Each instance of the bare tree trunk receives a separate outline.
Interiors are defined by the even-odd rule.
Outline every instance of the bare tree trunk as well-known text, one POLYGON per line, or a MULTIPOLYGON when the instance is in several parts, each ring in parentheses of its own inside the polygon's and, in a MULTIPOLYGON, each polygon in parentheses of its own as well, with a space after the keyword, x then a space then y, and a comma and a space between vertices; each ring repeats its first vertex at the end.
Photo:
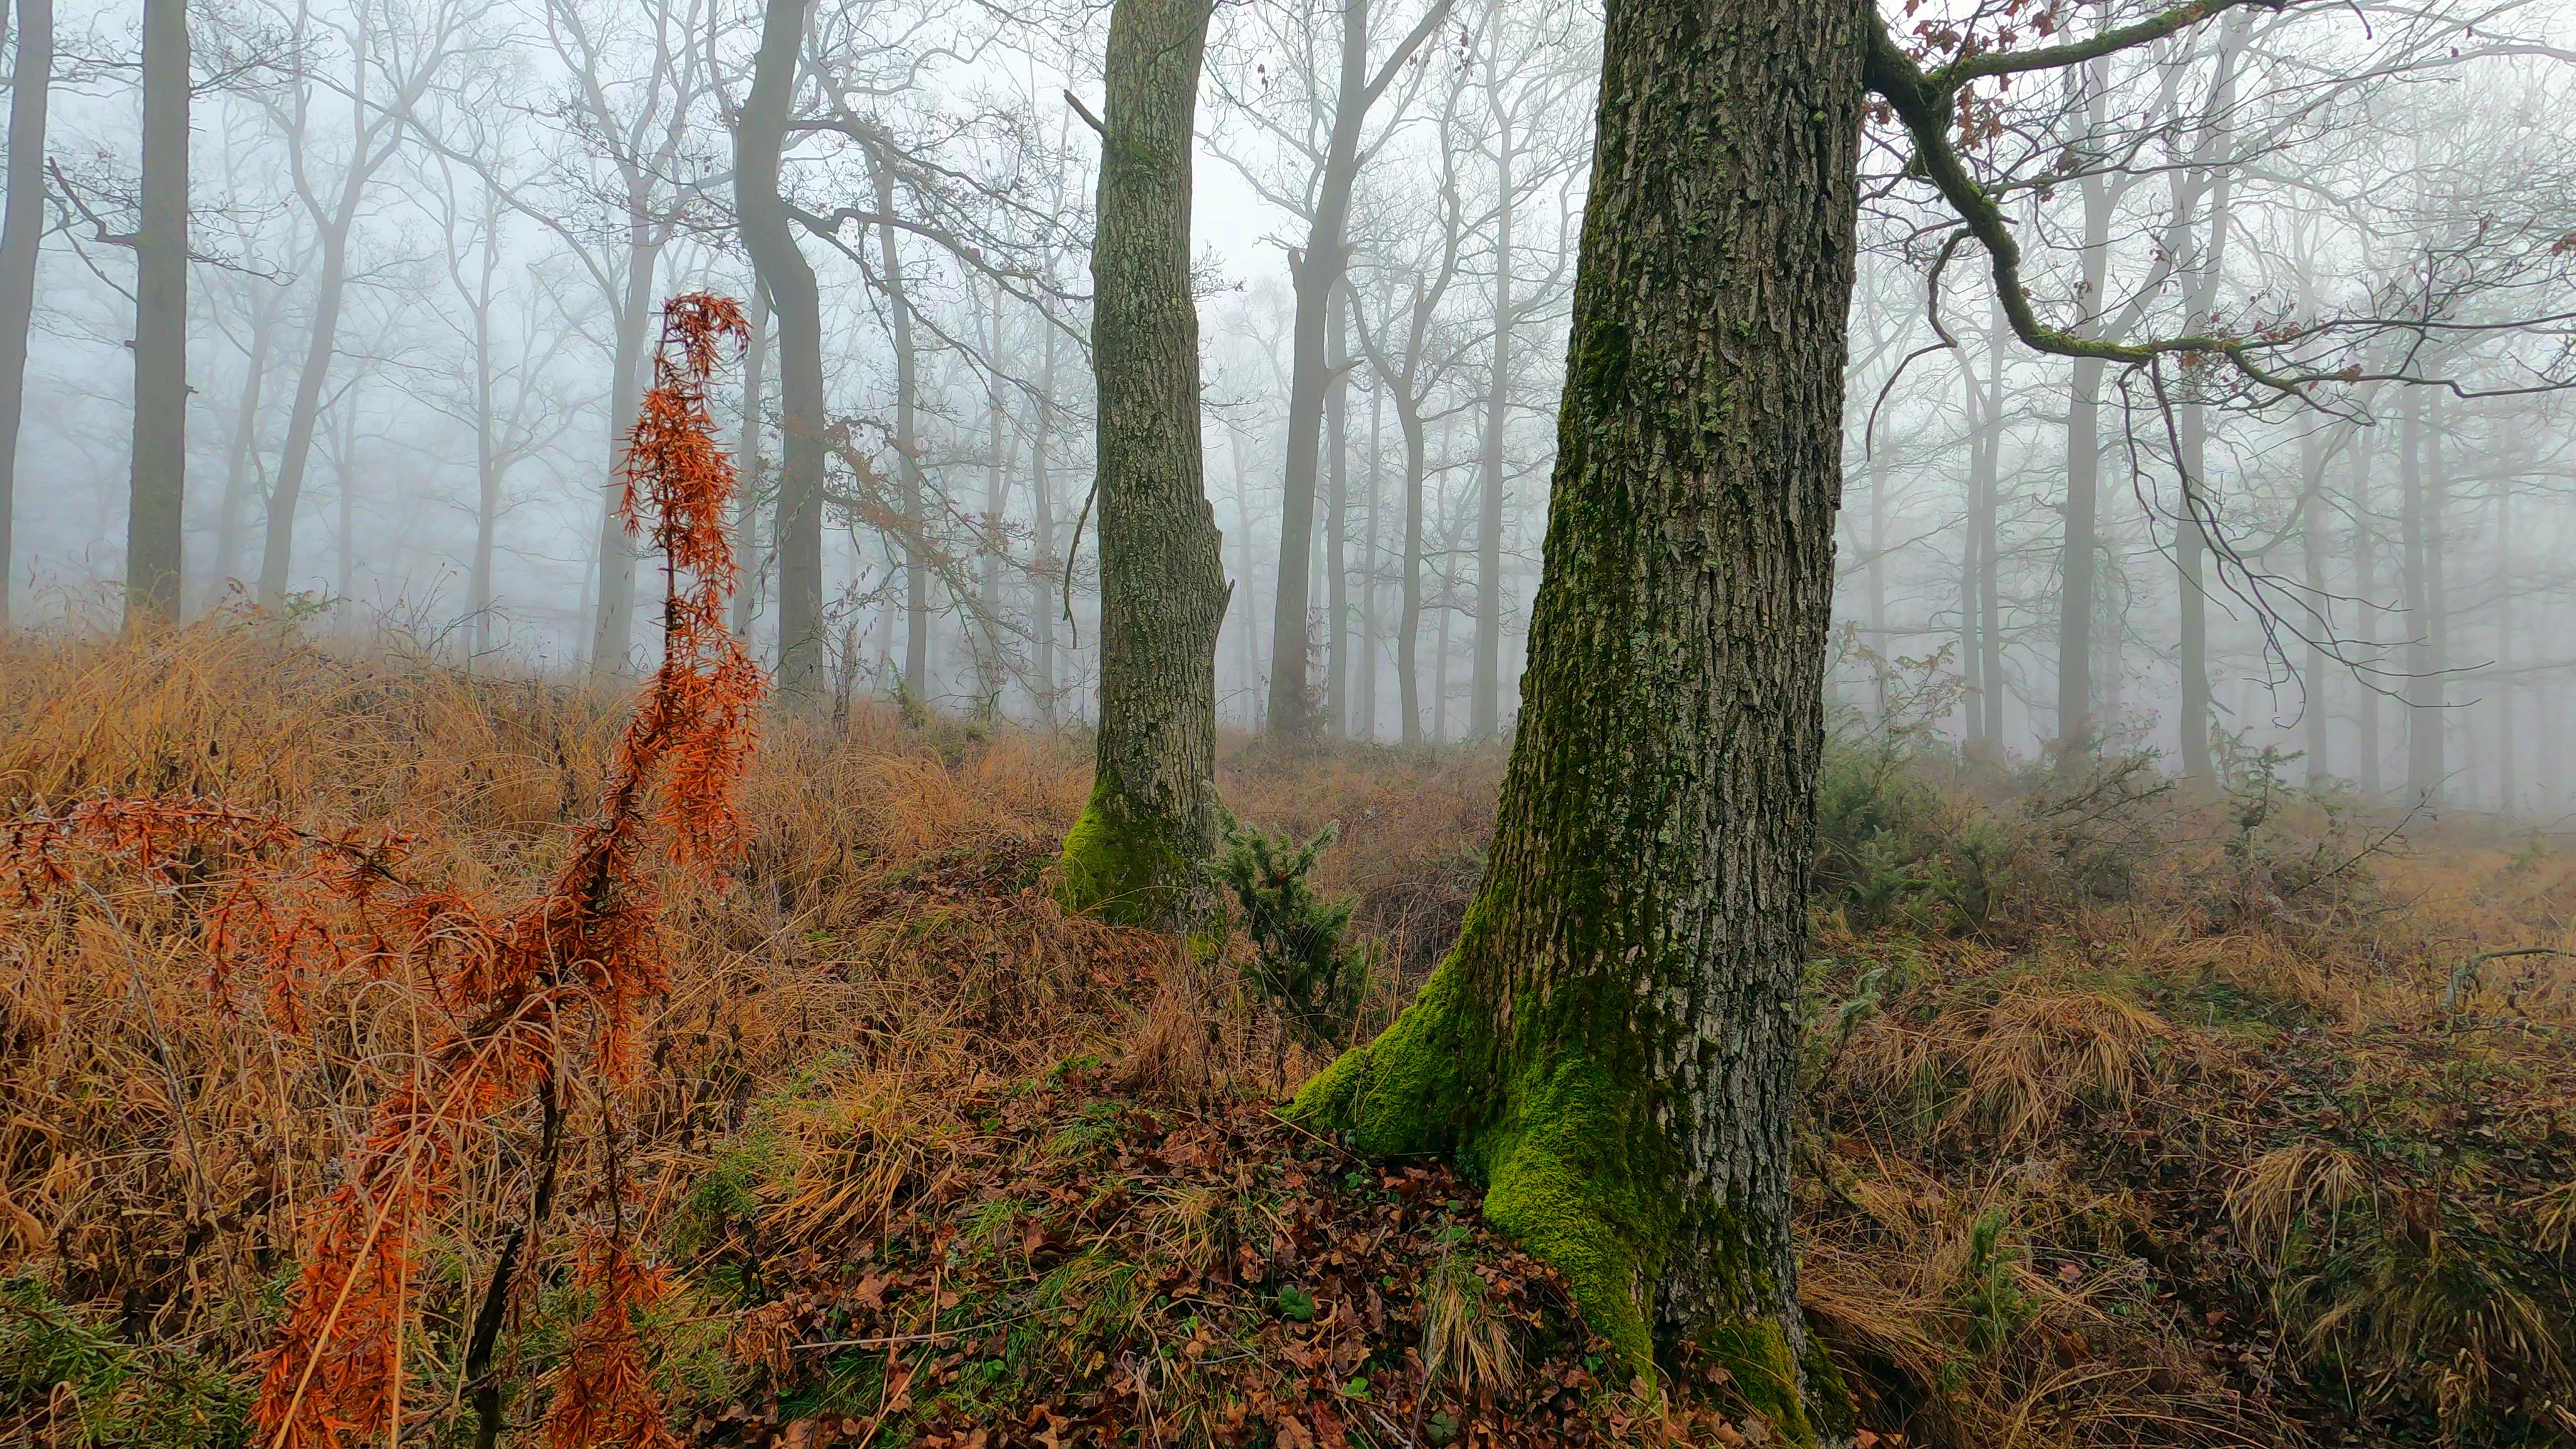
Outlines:
POLYGON ((922 551, 928 524, 925 481, 920 466, 917 426, 918 388, 914 325, 896 232, 891 220, 895 213, 894 178, 889 157, 871 154, 879 222, 878 232, 883 284, 889 310, 891 337, 896 366, 896 411, 895 444, 898 455, 900 501, 909 531, 904 541, 906 639, 903 682, 910 698, 927 703, 929 639, 928 565, 922 551))
POLYGON ((763 433, 771 318, 765 288, 755 282, 745 308, 749 335, 743 367, 744 395, 737 446, 740 485, 735 499, 734 548, 743 577, 732 602, 731 628, 735 636, 751 646, 755 619, 770 565, 760 542, 757 505, 766 480, 763 433))
POLYGON ((2213 778, 2211 748, 2212 702, 2207 654, 2205 539, 2201 517, 2207 494, 2205 411, 2199 403, 2183 403, 2178 409, 2182 506, 2176 529, 2176 553, 2180 608, 2179 656, 2181 702, 2178 719, 2182 773, 2189 779, 2207 781, 2213 778))
POLYGON ((1347 407, 1350 360, 1347 286, 1335 286, 1327 331, 1331 344, 1331 379, 1326 398, 1327 523, 1326 536, 1327 611, 1331 621, 1331 640, 1328 661, 1327 713, 1336 735, 1350 734, 1349 680, 1352 633, 1347 568, 1347 407))
POLYGON ((472 657, 479 657, 491 648, 493 634, 494 560, 500 499, 500 473, 497 449, 490 309, 499 259, 498 196, 487 184, 482 191, 485 207, 478 286, 470 304, 473 314, 473 371, 477 469, 476 527, 468 578, 468 614, 474 619, 472 657))
POLYGON ((192 80, 186 0, 146 0, 144 10, 141 216, 135 240, 138 263, 135 354, 135 417, 130 479, 124 624, 128 630, 176 617, 181 599, 187 393, 187 215, 189 203, 189 118, 192 80))
POLYGON ((2495 484, 2497 531, 2496 573, 2499 586, 2497 611, 2497 716, 2498 801, 2500 810, 2509 815, 2517 808, 2516 734, 2514 716, 2519 684, 2514 668, 2514 615, 2512 606, 2516 587, 2511 568, 2514 539, 2511 514, 2511 480, 2499 475, 2495 484))
POLYGON ((1456 1153, 1482 1169, 1485 1216, 1563 1272, 1587 1321, 1644 1373, 1659 1341, 1707 1350, 1783 1444, 1849 1437, 1849 1401, 1798 1312, 1789 1180, 1814 793, 1823 747, 1822 700, 1854 255, 1864 13, 1854 0, 1629 0, 1609 10, 1596 153, 1584 224, 1543 579, 1533 614, 1524 700, 1483 881, 1458 945, 1396 1025, 1307 1084, 1293 1113, 1377 1153, 1456 1153))
POLYGON ((335 509, 337 516, 337 585, 334 598, 345 602, 353 597, 355 563, 354 504, 357 477, 355 456, 358 391, 353 385, 341 398, 340 435, 334 451, 335 509))
POLYGON ((1372 78, 1368 72, 1368 28, 1372 0, 1343 0, 1335 106, 1305 248, 1291 255, 1295 296, 1278 595, 1274 616, 1268 715, 1270 732, 1292 741, 1312 738, 1315 725, 1306 664, 1309 653, 1309 572, 1326 396, 1333 361, 1327 356, 1328 312, 1346 274, 1348 212, 1361 161, 1360 140, 1368 112, 1401 65, 1445 15, 1447 0, 1438 0, 1372 78))
POLYGON ((1216 832, 1214 656, 1227 599, 1218 534, 1203 488, 1197 312, 1191 289, 1190 209, 1196 97, 1212 0, 1115 0, 1106 55, 1104 126, 1093 259, 1101 600, 1101 694, 1095 777, 1089 802, 1065 841, 1062 880, 1068 904, 1122 919, 1176 921, 1196 914, 1198 863, 1214 848, 1216 832))
POLYGON ((1250 695, 1250 726, 1256 733, 1264 729, 1264 694, 1259 652, 1260 620, 1258 605, 1259 592, 1254 585, 1255 564, 1250 509, 1248 442, 1240 432, 1230 432, 1229 439, 1237 517, 1240 523, 1241 565, 1232 593, 1247 600, 1243 626, 1245 683, 1250 695))
POLYGON ((2435 656, 2436 634, 2432 618, 2435 607, 2430 536, 2436 518, 2428 499, 2423 463, 2427 447, 2423 397, 2410 388, 2402 409, 2400 433, 2400 546, 2406 634, 2404 695, 2407 745, 2406 787, 2410 800, 2439 804, 2443 771, 2443 686, 2435 656))
POLYGON ((777 556, 778 604, 777 678, 780 695, 792 704, 810 706, 820 697, 823 655, 822 527, 825 427, 819 296, 815 275, 796 245, 779 189, 780 154, 797 72, 807 0, 767 0, 753 82, 736 125, 736 205, 746 249, 751 255, 777 327, 782 409, 781 461, 771 538, 777 556))
MULTIPOLYGON (((2302 588, 2322 612, 2327 600, 2325 561, 2327 541, 2323 536, 2326 439, 2313 431, 2301 440, 2302 485, 2301 538, 2302 588)), ((2330 716, 2329 657, 2324 646, 2324 629, 2311 627, 2302 668, 2305 781, 2312 789, 2324 787, 2331 779, 2329 720, 2330 716)))
POLYGON ((1980 737, 1999 750, 2003 745, 2006 687, 2001 630, 2000 583, 2000 456, 2004 400, 2001 369, 2006 324, 1998 301, 1990 307, 1984 425, 1977 445, 1976 472, 1980 624, 1981 670, 1986 687, 1980 699, 1980 737))
MULTIPOLYGON (((2355 591, 2360 600, 2361 644, 2376 665, 2383 639, 2378 599, 2377 556, 2381 540, 2371 521, 2373 504, 2372 467, 2379 431, 2372 427, 2356 438, 2352 490, 2354 521, 2352 543, 2355 571, 2355 591)), ((2382 732, 2382 687, 2374 674, 2359 692, 2357 718, 2359 730, 2359 787, 2365 796, 2375 799, 2384 793, 2383 769, 2385 748, 2382 732)))
POLYGON ((52 0, 16 0, 17 46, 11 82, 5 221, 0 221, 0 632, 8 629, 14 553, 14 478, 37 268, 45 222, 45 155, 54 37, 52 0))
POLYGON ((1495 237, 1494 334, 1480 453, 1480 491, 1477 542, 1478 601, 1471 680, 1470 736, 1479 740, 1499 738, 1500 646, 1504 579, 1502 543, 1506 480, 1504 449, 1512 360, 1513 173, 1514 149, 1512 118, 1497 100, 1494 106, 1498 208, 1495 237))
POLYGON ((598 568, 590 669, 594 678, 616 678, 629 672, 633 647, 637 556, 618 507, 623 488, 618 476, 643 392, 643 375, 661 244, 639 204, 630 210, 624 293, 616 320, 610 416, 610 473, 602 485, 596 549, 598 568))
POLYGON ((228 443, 225 478, 219 511, 214 577, 217 583, 206 591, 209 603, 220 597, 225 581, 239 576, 253 486, 253 470, 256 460, 258 423, 281 296, 274 294, 253 308, 250 341, 236 403, 232 435, 228 443))
POLYGON ((1355 682, 1356 738, 1373 742, 1377 737, 1378 614, 1377 607, 1381 527, 1384 388, 1382 384, 1370 388, 1370 422, 1366 471, 1365 536, 1362 547, 1359 645, 1354 658, 1355 682))
POLYGON ((1395 400, 1405 448, 1405 533, 1401 600, 1397 638, 1397 666, 1402 743, 1420 745, 1422 737, 1418 644, 1421 625, 1424 554, 1424 495, 1427 466, 1425 429, 1417 407, 1405 389, 1398 389, 1395 400))
POLYGON ((1001 584, 1001 552, 1007 504, 1007 428, 1000 373, 1003 351, 1001 297, 997 290, 990 320, 987 432, 989 449, 983 535, 979 543, 979 593, 981 645, 976 656, 983 709, 995 711, 1004 682, 1001 584))
POLYGON ((1051 726, 1057 719, 1056 615, 1060 607, 1059 564, 1055 556, 1053 503, 1047 453, 1054 402, 1057 336, 1053 321, 1041 318, 1044 336, 1038 395, 1032 406, 1030 421, 1033 550, 1031 626, 1036 646, 1036 672, 1041 718, 1051 726))

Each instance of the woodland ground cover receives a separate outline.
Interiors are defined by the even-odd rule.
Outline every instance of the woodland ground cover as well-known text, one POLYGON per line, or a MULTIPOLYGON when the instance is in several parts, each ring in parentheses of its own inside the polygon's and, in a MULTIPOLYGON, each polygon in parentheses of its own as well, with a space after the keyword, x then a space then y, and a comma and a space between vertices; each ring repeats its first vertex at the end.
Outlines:
MULTIPOLYGON (((1225 749, 1219 787, 1240 819, 1282 837, 1272 870, 1333 823, 1280 930, 1241 921, 1213 951, 1063 913, 1049 866, 1089 787, 1083 741, 856 705, 834 718, 770 720, 743 796, 749 846, 724 887, 658 859, 669 989, 643 1011, 624 1084, 564 1095, 568 1161, 614 1156, 634 1190, 620 1203, 568 1190, 530 1243, 489 1371, 465 1372, 483 1288, 527 1210, 546 1124, 531 1100, 464 1129, 455 1183, 422 1231, 400 1391, 412 1443, 473 1443, 476 1377, 502 1386, 502 1434, 537 1443, 596 1304, 580 1255, 613 1215, 670 1287, 633 1325, 676 1439, 706 1444, 1346 1444, 1760 1442, 1744 1388, 1695 1374, 1643 1396, 1570 1312, 1554 1278, 1480 1225, 1476 1185, 1437 1163, 1363 1161, 1276 1120, 1268 1108, 1320 1064, 1389 1020, 1454 936, 1489 832, 1499 753, 1225 749), (1282 1014, 1296 952, 1343 959, 1359 987, 1282 1014)), ((2237 758, 2221 791, 2186 793, 2118 753, 2070 768, 1965 759, 1906 729, 1848 733, 1823 790, 1798 1175, 1803 1296, 1881 1442, 1964 1445, 2553 1443, 2568 1435, 2576 1246, 2575 998, 2559 948, 2576 901, 2576 861, 2547 838, 2485 822, 2402 818, 2285 788, 2276 757, 2237 758)), ((0 903, 0 1438, 45 1445, 239 1443, 310 1229, 377 1106, 417 1078, 440 1005, 415 976, 377 964, 311 977, 302 1031, 271 1030, 256 998, 212 994, 200 889, 234 866, 209 853, 183 888, 104 866, 77 891, 0 903)), ((391 640, 323 647, 269 621, 224 619, 129 643, 19 640, 0 655, 0 792, 16 819, 97 797, 218 800, 322 829, 401 830, 408 877, 507 903, 541 893, 593 814, 629 704, 616 694, 454 672, 391 640)))

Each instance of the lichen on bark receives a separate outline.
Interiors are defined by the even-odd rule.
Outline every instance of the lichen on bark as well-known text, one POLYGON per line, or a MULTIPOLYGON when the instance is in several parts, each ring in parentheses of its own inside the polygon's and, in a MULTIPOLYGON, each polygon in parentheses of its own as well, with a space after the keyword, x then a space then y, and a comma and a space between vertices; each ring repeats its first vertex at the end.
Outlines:
POLYGON ((1642 1373, 1692 1353, 1727 1370, 1741 1405, 1792 1446, 1847 1438, 1850 1402, 1798 1310, 1788 1187, 1797 1021, 1840 457, 1845 316, 1851 295, 1864 7, 1856 0, 1631 0, 1611 12, 1539 595, 1534 605, 1520 719, 1484 875, 1456 948, 1397 1022, 1309 1083, 1291 1113, 1371 1153, 1447 1153, 1484 1181, 1487 1217, 1562 1273, 1581 1313, 1642 1373))

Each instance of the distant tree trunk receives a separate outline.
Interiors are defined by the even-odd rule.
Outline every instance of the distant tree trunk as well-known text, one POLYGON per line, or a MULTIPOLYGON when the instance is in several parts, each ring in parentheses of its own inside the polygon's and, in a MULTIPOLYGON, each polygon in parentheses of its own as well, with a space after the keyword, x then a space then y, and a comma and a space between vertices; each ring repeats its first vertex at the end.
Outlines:
POLYGON ((630 205, 624 293, 616 319, 611 396, 609 456, 613 463, 602 485, 596 549, 598 568, 590 669, 594 678, 618 678, 629 671, 633 646, 637 556, 618 506, 623 489, 618 475, 644 391, 643 376, 661 243, 640 203, 630 205))
POLYGON ((781 459, 771 537, 777 558, 778 602, 777 686, 782 699, 807 707, 820 698, 823 672, 822 506, 825 463, 825 414, 818 289, 814 273, 796 245, 779 189, 780 157, 796 76, 808 0, 767 0, 753 81, 735 129, 736 206, 742 235, 777 327, 782 411, 781 459))
POLYGON ((1351 200, 1361 162, 1360 142, 1367 114, 1403 60, 1415 50, 1446 11, 1447 0, 1438 0, 1373 78, 1368 74, 1368 34, 1371 0, 1342 0, 1337 88, 1306 245, 1291 256, 1295 295, 1278 594, 1274 615, 1268 718, 1269 732, 1293 741, 1312 738, 1316 714, 1308 694, 1309 569, 1326 397, 1332 365, 1327 349, 1330 306, 1343 281, 1348 261, 1347 228, 1351 200))
MULTIPOLYGON (((2373 524, 2372 466, 2379 430, 2375 427, 2363 431, 2356 439, 2352 481, 2353 527, 2351 544, 2355 571, 2355 591, 2360 600, 2361 645, 2366 657, 2377 663, 2383 639, 2378 599, 2377 556, 2381 540, 2373 524)), ((2366 797, 2376 799, 2384 793, 2383 769, 2385 748, 2382 732, 2382 684, 2375 674, 2361 681, 2357 704, 2359 788, 2366 797)))
POLYGON ((2433 390, 2426 398, 2424 504, 2427 511, 2422 533, 2430 642, 2428 694, 2433 703, 2431 777, 2438 792, 2447 794, 2448 734, 2461 713, 2448 706, 2450 615, 2445 569, 2450 479, 2446 464, 2447 418, 2442 393, 2433 390))
POLYGON ((1229 432, 1229 444, 1241 550, 1240 572, 1231 588, 1232 595, 1246 599, 1246 609, 1242 628, 1245 683, 1250 697, 1249 724, 1256 733, 1263 729, 1265 696, 1259 651, 1260 632, 1259 593, 1254 583, 1255 567, 1250 509, 1248 440, 1239 432, 1229 432))
POLYGON ((1190 208, 1196 98, 1212 0, 1115 0, 1106 44, 1104 121, 1093 260, 1101 604, 1100 711, 1093 792, 1065 842, 1062 881, 1069 904, 1120 919, 1176 921, 1196 913, 1196 866, 1214 847, 1216 833, 1214 656, 1227 599, 1218 532, 1203 490, 1197 313, 1191 289, 1190 208))
POLYGON ((2006 325, 1999 301, 1990 308, 1984 424, 1978 444, 1976 477, 1980 624, 1981 674, 1986 687, 1980 698, 1980 737, 1999 750, 2003 744, 2006 690, 2000 608, 2000 458, 2004 403, 2002 361, 2006 325))
POLYGON ((354 203, 342 206, 336 226, 326 220, 320 229, 320 266, 317 279, 313 322, 288 419, 288 427, 267 512, 258 597, 263 607, 274 607, 284 598, 292 565, 294 524, 336 348, 336 329, 345 294, 347 222, 354 219, 354 203))
POLYGON ((894 177, 889 156, 872 155, 883 288, 888 306, 896 372, 895 446, 898 456, 899 497, 908 531, 904 540, 906 637, 903 680, 907 694, 916 701, 928 700, 929 622, 928 563, 923 550, 928 524, 925 480, 919 463, 917 358, 913 319, 893 217, 895 213, 894 177))
POLYGON ((2514 716, 2519 683, 2514 668, 2514 615, 2512 606, 2516 586, 2512 571, 2513 544, 2510 479, 2500 475, 2495 482, 2497 533, 2496 571, 2497 575, 2497 745, 2499 810, 2510 815, 2517 807, 2516 737, 2514 716))
POLYGON ((2180 608, 2179 657, 2181 700, 2178 720, 2182 773, 2189 779, 2207 781, 2213 778, 2210 738, 2212 703, 2207 652, 2205 538, 2201 514, 2209 494, 2206 472, 2206 417, 2199 403, 2184 403, 2177 409, 2182 499, 2181 515, 2176 523, 2176 554, 2180 608))
POLYGON ((1003 658, 1001 563, 1009 470, 1006 449, 1009 445, 1002 385, 1000 378, 1003 348, 1001 298, 997 291, 990 318, 987 436, 988 448, 987 485, 979 563, 980 646, 976 653, 982 709, 995 709, 1006 677, 1003 658))
POLYGON ((1327 611, 1330 618, 1327 711, 1334 732, 1345 737, 1350 733, 1349 680, 1352 632, 1347 567, 1347 416, 1349 357, 1348 286, 1336 286, 1329 312, 1331 380, 1326 395, 1325 447, 1327 499, 1326 559, 1327 611))
POLYGON ((1357 721, 1354 736, 1366 742, 1376 740, 1378 705, 1377 680, 1379 553, 1381 526, 1384 389, 1382 385, 1370 388, 1370 422, 1366 471, 1365 532, 1360 569, 1359 643, 1354 660, 1357 721))
POLYGON ((755 618, 769 566, 760 544, 757 503, 765 480, 763 425, 766 396, 770 317, 765 288, 754 281, 745 310, 749 334, 744 363, 744 396, 737 447, 740 484, 735 501, 734 536, 735 555, 743 577, 732 602, 731 627, 735 636, 751 646, 755 618))
POLYGON ((138 282, 135 340, 135 417, 130 479, 124 622, 129 631, 150 621, 175 619, 181 600, 187 392, 187 215, 189 203, 189 118, 192 81, 186 0, 146 0, 144 8, 142 165, 140 219, 136 235, 138 282))
POLYGON ((1513 170, 1515 156, 1511 115, 1496 100, 1494 107, 1498 209, 1495 234, 1494 329, 1480 449, 1480 489, 1477 541, 1478 589, 1471 680, 1470 736, 1478 740, 1499 738, 1500 644, 1504 581, 1502 540, 1506 483, 1504 445, 1512 362, 1513 170))
POLYGON ((337 516, 337 585, 334 598, 345 601, 353 597, 356 558, 354 507, 357 479, 355 454, 358 392, 353 385, 341 399, 340 434, 334 451, 335 509, 337 516))
POLYGON ((2401 584, 2406 617, 2405 682, 2404 690, 2407 745, 2406 787, 2410 800, 2440 804, 2444 760, 2442 719, 2444 690, 2436 659, 2437 630, 2433 627, 2435 593, 2430 535, 2435 524, 2424 473, 2426 446, 2425 407, 2421 392, 2410 388, 2403 407, 2399 443, 2401 584))
MULTIPOLYGON (((2093 684, 2092 647, 2097 581, 2101 398, 2105 364, 2087 357, 2073 362, 2066 429, 2066 488, 2060 570, 2061 584, 2056 725, 2064 759, 2088 754, 2097 739, 2099 698, 2093 684)), ((2108 177, 2087 174, 2078 184, 2083 216, 2079 263, 2082 273, 2082 297, 2087 313, 2078 329, 2079 336, 2098 337, 2109 262, 2110 230, 2117 198, 2108 177)), ((2088 148, 2105 125, 2107 73, 2098 61, 2083 70, 2086 125, 2083 142, 2088 148)))
MULTIPOLYGON (((2302 584, 2308 598, 2323 612, 2328 598, 2325 571, 2327 541, 2323 535, 2326 440, 2313 431, 2301 440, 2302 495, 2300 516, 2302 584)), ((2311 788, 2321 788, 2331 780, 2328 721, 2330 717, 2329 660, 2322 627, 2305 630, 2308 636, 2302 673, 2305 697, 2303 712, 2305 765, 2304 778, 2311 788)))
POLYGON ((1848 1400, 1799 1313, 1789 1183, 1815 785, 1823 750, 1823 695, 1855 240, 1864 17, 1858 0, 1625 0, 1609 10, 1595 162, 1584 219, 1542 582, 1533 610, 1523 701, 1484 875, 1457 946, 1395 1026, 1306 1085, 1292 1112, 1373 1152, 1458 1154, 1481 1171, 1486 1218, 1562 1271, 1589 1323, 1644 1372, 1658 1343, 1692 1342, 1709 1352, 1784 1445, 1850 1436, 1848 1400))
POLYGON ((1061 605, 1048 454, 1055 383, 1057 336, 1052 320, 1042 318, 1043 346, 1038 395, 1031 408, 1028 428, 1031 456, 1033 554, 1031 620, 1036 649, 1036 669, 1041 719, 1053 726, 1057 717, 1056 617, 1061 605))
POLYGON ((52 0, 16 0, 17 46, 11 81, 5 220, 0 220, 0 632, 9 628, 11 583, 14 579, 14 480, 36 276, 45 221, 47 115, 54 50, 52 0))
POLYGON ((274 293, 253 306, 251 329, 227 452, 223 491, 220 499, 214 575, 216 583, 205 592, 210 603, 221 596, 224 582, 239 576, 254 482, 259 417, 282 294, 274 293))
POLYGON ((479 283, 471 300, 477 477, 476 529, 468 573, 468 613, 474 621, 470 662, 493 647, 494 564, 501 483, 496 431, 491 303, 499 260, 499 198, 488 185, 484 190, 485 211, 479 262, 479 283))
POLYGON ((1864 491, 1868 500, 1867 539, 1865 560, 1866 622, 1872 650, 1872 720, 1884 726, 1889 707, 1890 661, 1893 651, 1887 612, 1887 580, 1885 560, 1888 545, 1886 525, 1887 492, 1884 467, 1873 455, 1864 464, 1864 491))
POLYGON ((1405 502, 1403 571, 1397 639, 1397 667, 1402 744, 1419 745, 1423 739, 1422 731, 1418 647, 1421 626, 1424 555, 1424 498, 1427 468, 1427 438, 1418 405, 1406 388, 1397 388, 1394 399, 1405 450, 1405 502))

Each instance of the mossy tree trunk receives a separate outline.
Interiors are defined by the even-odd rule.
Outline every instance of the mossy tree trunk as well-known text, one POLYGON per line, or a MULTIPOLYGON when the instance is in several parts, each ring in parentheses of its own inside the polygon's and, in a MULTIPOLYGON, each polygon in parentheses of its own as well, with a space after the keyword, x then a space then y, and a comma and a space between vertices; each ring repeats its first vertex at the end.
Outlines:
POLYGON ((1197 318, 1190 288, 1190 218, 1194 113, 1212 0, 1116 0, 1106 53, 1103 151, 1093 258, 1099 536, 1102 601, 1100 722, 1093 793, 1064 847, 1063 884, 1068 904, 1123 920, 1173 922, 1189 910, 1198 863, 1213 849, 1216 834, 1214 654, 1227 598, 1216 527, 1203 488, 1197 318))
POLYGON ((1797 1307, 1789 1182, 1797 1023, 1840 459, 1846 316, 1853 280, 1864 13, 1860 0, 1622 0, 1612 5, 1541 588, 1534 610, 1523 706, 1485 876, 1454 951, 1397 1024, 1308 1084, 1294 1111, 1376 1153, 1452 1152, 1485 1178, 1487 1217, 1565 1274, 1586 1316, 1639 1366, 1686 1342, 1712 1353, 1786 1443, 1844 1435, 1849 1402, 1805 1335, 1797 1307))

